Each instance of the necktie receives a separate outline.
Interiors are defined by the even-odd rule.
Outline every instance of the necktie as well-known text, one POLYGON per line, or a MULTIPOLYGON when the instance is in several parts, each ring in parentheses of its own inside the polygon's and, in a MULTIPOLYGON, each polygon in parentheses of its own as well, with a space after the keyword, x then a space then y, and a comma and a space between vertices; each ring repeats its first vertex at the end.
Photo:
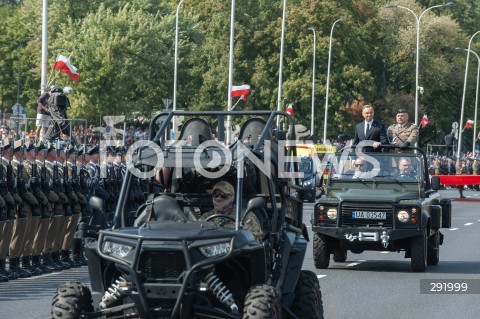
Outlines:
POLYGON ((370 125, 371 124, 367 123, 367 126, 365 135, 368 136, 368 134, 370 129, 370 125))

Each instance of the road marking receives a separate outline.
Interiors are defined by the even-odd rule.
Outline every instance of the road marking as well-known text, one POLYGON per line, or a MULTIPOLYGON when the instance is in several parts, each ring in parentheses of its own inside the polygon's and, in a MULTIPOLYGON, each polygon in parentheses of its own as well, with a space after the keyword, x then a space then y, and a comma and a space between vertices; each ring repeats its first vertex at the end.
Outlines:
POLYGON ((382 254, 388 254, 390 252, 388 251, 381 251, 382 254))
POLYGON ((472 223, 467 223, 463 225, 468 226, 473 225, 473 223, 472 223))
POLYGON ((448 230, 453 231, 457 230, 460 228, 451 228, 448 230))
POLYGON ((351 267, 361 264, 360 262, 356 262, 348 264, 347 263, 346 267, 351 267))
POLYGON ((328 275, 317 275, 317 278, 320 279, 327 276, 328 275))

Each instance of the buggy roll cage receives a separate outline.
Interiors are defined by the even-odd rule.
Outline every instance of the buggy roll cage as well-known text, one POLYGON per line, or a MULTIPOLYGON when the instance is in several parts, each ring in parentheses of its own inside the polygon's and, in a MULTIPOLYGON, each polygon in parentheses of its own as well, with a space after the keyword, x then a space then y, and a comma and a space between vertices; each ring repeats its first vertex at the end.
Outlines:
MULTIPOLYGON (((235 111, 231 112, 225 111, 173 111, 165 112, 165 111, 158 114, 151 119, 149 126, 149 141, 160 147, 163 147, 163 138, 174 116, 189 116, 193 117, 214 116, 233 116, 237 117, 246 116, 256 117, 263 116, 268 118, 262 131, 256 142, 249 150, 259 158, 263 158, 261 151, 264 141, 273 138, 271 134, 271 129, 277 129, 273 123, 277 116, 284 116, 288 125, 288 131, 286 137, 291 140, 296 140, 295 131, 295 126, 292 117, 288 114, 284 112, 274 111, 235 111), (162 117, 166 117, 158 130, 156 127, 156 121, 162 117)), ((134 177, 131 171, 127 169, 122 185, 115 211, 112 228, 127 227, 126 218, 124 213, 128 196, 128 191, 131 189, 134 177)), ((243 178, 237 178, 236 192, 237 206, 237 218, 236 229, 238 229, 240 210, 239 202, 242 198, 243 178)), ((270 177, 268 185, 271 202, 275 203, 275 192, 272 180, 270 177)), ((278 215, 278 207, 273 207, 272 227, 276 227, 278 215)), ((290 183, 288 186, 298 191, 302 191, 299 185, 299 177, 296 178, 296 185, 290 183)), ((287 155, 296 157, 296 148, 289 146, 287 151, 287 155)), ((140 147, 136 150, 136 157, 141 159, 141 154, 148 146, 140 147)), ((133 159, 126 166, 128 167, 136 166, 138 164, 148 164, 140 162, 132 164, 133 159)), ((298 172, 298 163, 294 161, 294 171, 298 172)), ((280 195, 281 201, 285 201, 284 194, 281 190, 280 195)), ((273 165, 277 167, 277 158, 272 158, 273 165)), ((236 142, 229 146, 233 149, 238 146, 236 142)), ((149 178, 153 181, 154 177, 149 178)))

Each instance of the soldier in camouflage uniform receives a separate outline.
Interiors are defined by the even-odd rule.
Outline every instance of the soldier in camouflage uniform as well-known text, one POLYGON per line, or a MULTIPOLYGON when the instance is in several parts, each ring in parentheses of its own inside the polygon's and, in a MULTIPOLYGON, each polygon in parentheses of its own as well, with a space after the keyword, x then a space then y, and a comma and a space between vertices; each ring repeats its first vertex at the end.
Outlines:
POLYGON ((401 147, 400 149, 396 149, 396 152, 413 152, 413 150, 404 150, 409 146, 415 146, 418 140, 419 133, 418 126, 412 123, 408 123, 408 114, 406 109, 398 109, 396 117, 396 123, 388 127, 387 131, 387 135, 391 143, 401 147))
MULTIPOLYGON (((202 215, 199 220, 205 220, 209 217, 218 214, 230 216, 235 219, 235 191, 233 186, 229 183, 225 181, 220 181, 212 188, 212 197, 214 209, 202 215)), ((255 237, 257 241, 262 242, 262 234, 263 234, 261 225, 255 214, 250 212, 246 216, 242 216, 242 220, 244 220, 243 229, 251 231, 255 237)), ((225 218, 219 217, 211 220, 222 226, 232 228, 235 226, 233 221, 225 218)))

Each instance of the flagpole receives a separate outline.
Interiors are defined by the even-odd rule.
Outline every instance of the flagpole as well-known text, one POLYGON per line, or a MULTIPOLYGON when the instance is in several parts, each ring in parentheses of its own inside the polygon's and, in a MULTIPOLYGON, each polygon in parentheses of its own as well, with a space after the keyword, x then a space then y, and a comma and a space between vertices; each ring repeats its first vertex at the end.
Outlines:
MULTIPOLYGON (((235 9, 235 0, 232 0, 231 5, 231 15, 230 38, 229 64, 228 87, 228 109, 229 113, 232 109, 232 100, 231 96, 233 81, 233 65, 234 35, 234 31, 235 9)), ((232 132, 232 119, 231 115, 228 114, 226 124, 226 144, 229 145, 231 144, 232 132)))
MULTIPOLYGON (((172 107, 174 112, 176 111, 176 107, 177 101, 176 102, 177 82, 177 73, 178 51, 178 27, 179 11, 180 7, 184 0, 182 0, 178 3, 176 11, 175 30, 175 40, 174 61, 174 80, 173 101, 173 105, 172 107)), ((176 115, 172 119, 172 124, 174 132, 175 134, 177 130, 177 128, 176 115)))
POLYGON ((232 109, 233 110, 237 105, 240 101, 241 100, 243 99, 244 95, 242 95, 233 106, 232 109))
MULTIPOLYGON (((279 72, 278 88, 277 107, 277 111, 280 112, 281 110, 282 87, 282 83, 283 61, 284 42, 285 28, 286 6, 286 0, 284 0, 283 3, 282 23, 281 32, 281 46, 280 51, 279 72)), ((277 115, 277 129, 279 129, 279 124, 280 119, 277 115)))
POLYGON ((42 53, 41 76, 41 93, 45 93, 47 86, 47 79, 48 57, 48 0, 43 0, 43 4, 42 27, 42 53))

